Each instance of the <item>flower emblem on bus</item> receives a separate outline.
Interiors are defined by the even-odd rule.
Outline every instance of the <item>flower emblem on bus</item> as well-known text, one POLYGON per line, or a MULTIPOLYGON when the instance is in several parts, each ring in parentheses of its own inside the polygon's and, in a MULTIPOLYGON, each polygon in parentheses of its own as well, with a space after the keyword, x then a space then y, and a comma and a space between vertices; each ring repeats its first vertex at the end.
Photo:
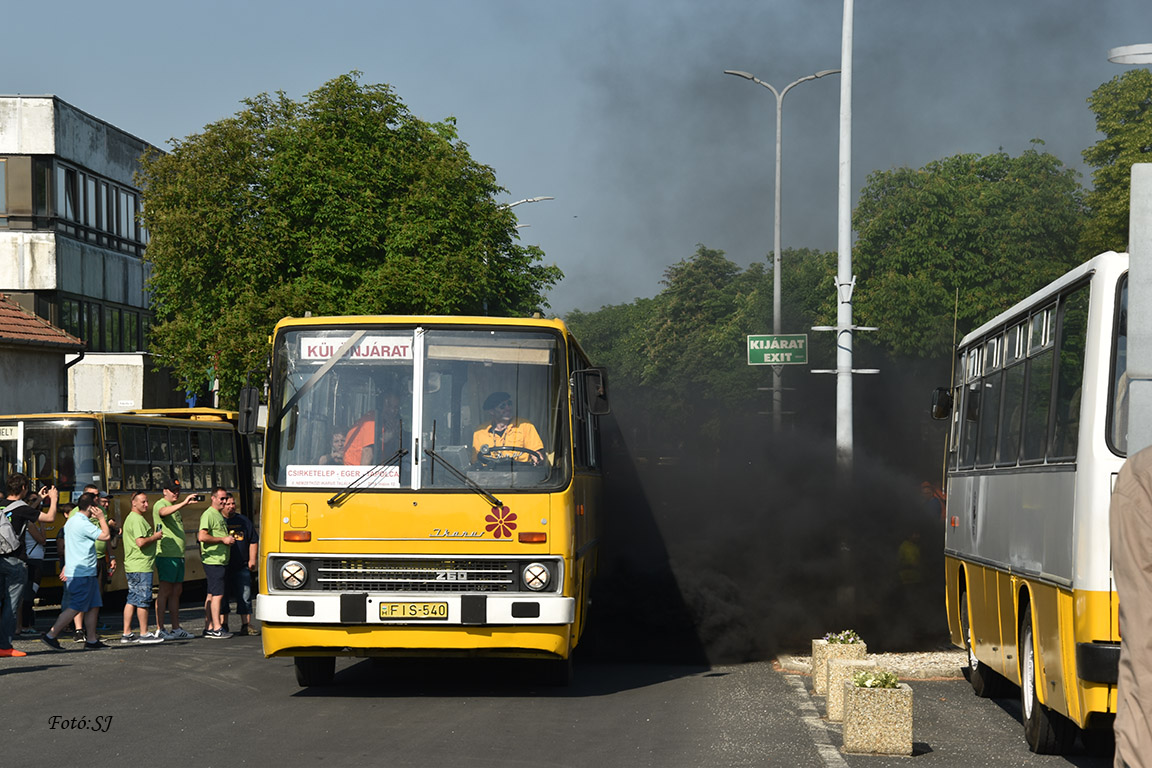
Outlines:
POLYGON ((517 515, 511 512, 507 506, 500 507, 492 507, 492 511, 485 518, 488 523, 486 530, 493 533, 494 538, 511 538, 511 533, 517 526, 515 522, 517 515))

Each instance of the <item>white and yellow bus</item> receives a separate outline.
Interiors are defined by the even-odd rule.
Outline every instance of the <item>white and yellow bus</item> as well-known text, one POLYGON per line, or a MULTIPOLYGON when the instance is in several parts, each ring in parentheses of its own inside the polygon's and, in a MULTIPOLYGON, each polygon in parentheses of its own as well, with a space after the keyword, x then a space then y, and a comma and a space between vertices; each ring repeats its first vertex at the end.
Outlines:
POLYGON ((960 342, 952 389, 936 391, 934 416, 951 419, 947 465, 948 487, 945 541, 947 613, 953 643, 968 650, 967 675, 978 696, 1002 696, 1019 686, 1026 740, 1034 753, 1065 752, 1081 728, 1088 743, 1110 730, 1115 711, 1119 643, 1117 598, 1112 580, 1108 521, 1111 487, 1127 453, 1127 388, 1126 361, 1128 256, 1109 252, 1093 258, 970 333, 960 342))
POLYGON ((571 676, 571 656, 585 626, 597 554, 601 461, 598 420, 608 411, 604 371, 593 368, 561 320, 383 316, 286 319, 276 325, 273 341, 260 538, 263 572, 256 610, 266 657, 294 657, 298 683, 308 686, 331 682, 337 656, 503 656, 541 659, 554 681, 565 683, 571 676), (504 429, 490 420, 495 407, 509 423, 504 429))
MULTIPOLYGON (((60 513, 68 513, 86 485, 94 485, 111 496, 109 510, 112 518, 122 523, 130 510, 132 494, 141 489, 148 492, 150 506, 162 497, 162 485, 170 478, 176 478, 185 491, 207 494, 218 485, 235 493, 240 512, 253 518, 259 504, 262 445, 259 432, 243 437, 237 430, 237 412, 206 408, 178 408, 121 412, 80 412, 31 414, 0 416, 0 483, 12 472, 24 472, 37 489, 48 485, 58 488, 60 513)), ((186 581, 203 580, 197 538, 199 515, 208 502, 192 503, 183 515, 186 532, 186 581)), ((56 535, 67 515, 58 513, 56 521, 44 529, 47 536, 45 572, 40 584, 47 589, 60 588, 56 535)), ((122 568, 115 570, 105 588, 113 591, 126 589, 122 568)), ((122 542, 117 541, 115 552, 122 565, 122 542)))

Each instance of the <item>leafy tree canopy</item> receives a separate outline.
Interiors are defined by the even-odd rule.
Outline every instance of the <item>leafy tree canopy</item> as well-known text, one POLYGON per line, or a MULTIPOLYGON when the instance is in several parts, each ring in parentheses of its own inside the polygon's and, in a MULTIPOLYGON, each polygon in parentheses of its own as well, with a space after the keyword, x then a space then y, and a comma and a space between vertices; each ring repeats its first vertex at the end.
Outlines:
POLYGON ((546 307, 545 291, 563 276, 558 267, 542 264, 541 249, 517 245, 514 213, 493 199, 502 191, 493 169, 472 160, 451 119, 431 124, 413 117, 388 85, 361 85, 355 72, 333 79, 298 103, 281 93, 244 99, 245 109, 182 140, 173 140, 170 154, 154 152, 145 158, 138 181, 143 190, 143 223, 151 234, 145 258, 153 265, 149 283, 156 320, 151 333, 152 350, 191 390, 200 389, 208 371, 215 371, 228 401, 249 370, 262 370, 268 333, 283 316, 400 313, 523 315, 546 307))
POLYGON ((961 335, 1091 256, 1076 250, 1084 220, 1083 193, 1075 171, 1064 167, 1059 159, 1034 147, 1014 158, 1002 152, 986 156, 963 154, 935 161, 920 169, 902 168, 870 174, 854 216, 858 239, 852 255, 859 282, 854 298, 857 323, 880 327, 873 338, 892 354, 913 357, 948 356, 953 342, 953 310, 958 292, 957 327, 961 335))
POLYGON ((1145 68, 1131 69, 1097 88, 1087 100, 1096 117, 1096 128, 1104 137, 1083 152, 1084 161, 1095 169, 1092 173, 1094 188, 1085 196, 1090 218, 1084 228, 1082 241, 1084 254, 1093 254, 1109 250, 1126 251, 1128 247, 1130 184, 1131 167, 1133 163, 1152 162, 1152 72, 1145 68))

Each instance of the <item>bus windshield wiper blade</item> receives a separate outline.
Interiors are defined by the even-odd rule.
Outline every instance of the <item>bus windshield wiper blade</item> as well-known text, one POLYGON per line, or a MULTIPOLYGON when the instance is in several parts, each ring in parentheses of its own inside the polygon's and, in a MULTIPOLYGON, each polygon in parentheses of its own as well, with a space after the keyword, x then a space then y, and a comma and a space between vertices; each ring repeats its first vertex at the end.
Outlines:
POLYGON ((503 506, 501 500, 496 497, 454 466, 446 459, 431 449, 425 448, 424 453, 431 457, 435 461, 439 463, 455 477, 462 482, 472 490, 481 496, 493 506, 498 508, 503 506))
POLYGON ((336 506, 365 487, 368 480, 374 477, 384 469, 409 453, 407 449, 399 449, 390 458, 383 462, 375 465, 358 477, 342 490, 328 499, 328 506, 336 506))

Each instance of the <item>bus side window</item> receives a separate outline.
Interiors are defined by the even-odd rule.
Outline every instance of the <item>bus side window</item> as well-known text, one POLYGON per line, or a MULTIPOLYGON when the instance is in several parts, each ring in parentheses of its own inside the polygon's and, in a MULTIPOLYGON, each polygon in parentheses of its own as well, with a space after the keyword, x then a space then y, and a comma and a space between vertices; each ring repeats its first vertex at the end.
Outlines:
POLYGON ((120 426, 121 444, 124 477, 127 489, 134 490, 142 490, 152 488, 149 484, 149 468, 146 431, 142 425, 124 424, 120 426))
POLYGON ((174 474, 183 489, 192 488, 189 484, 193 477, 191 470, 189 448, 189 429, 172 427, 170 431, 171 459, 174 474))
POLYGON ((1030 323, 1029 349, 1027 381, 1024 410, 1024 418, 1021 461, 1041 461, 1045 458, 1048 436, 1054 366, 1054 347, 1051 332, 1053 325, 1051 319, 1054 307, 1049 307, 1033 313, 1030 323))
POLYGON ((1124 274, 1118 290, 1114 337, 1112 343, 1112 364, 1113 376, 1110 389, 1109 426, 1109 443, 1113 451, 1121 455, 1127 455, 1128 397, 1128 386, 1129 378, 1126 372, 1128 275, 1124 274))
POLYGON ((1053 458, 1074 459, 1077 453, 1085 350, 1088 330, 1089 290, 1086 285, 1065 296, 1061 306, 1060 330, 1054 429, 1048 455, 1053 458))
POLYGON ((172 476, 172 472, 169 449, 168 427, 149 427, 147 432, 149 461, 151 469, 151 489, 160 489, 172 476))

